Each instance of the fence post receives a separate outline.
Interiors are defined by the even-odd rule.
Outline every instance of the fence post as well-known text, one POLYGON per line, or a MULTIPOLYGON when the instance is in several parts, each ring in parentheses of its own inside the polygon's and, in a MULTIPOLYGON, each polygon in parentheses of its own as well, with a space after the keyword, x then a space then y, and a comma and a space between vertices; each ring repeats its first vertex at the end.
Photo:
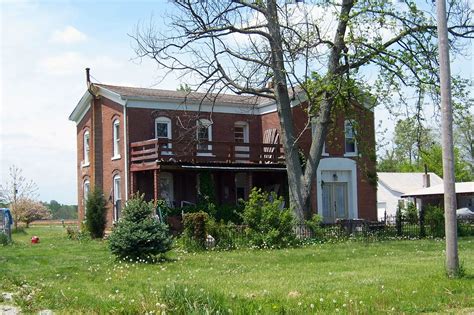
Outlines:
POLYGON ((402 206, 398 205, 396 215, 396 224, 397 234, 398 236, 402 236, 402 214, 401 207, 402 206))
POLYGON ((424 238, 426 236, 425 223, 425 212, 423 206, 421 206, 419 214, 419 228, 420 226, 419 236, 420 238, 424 238))

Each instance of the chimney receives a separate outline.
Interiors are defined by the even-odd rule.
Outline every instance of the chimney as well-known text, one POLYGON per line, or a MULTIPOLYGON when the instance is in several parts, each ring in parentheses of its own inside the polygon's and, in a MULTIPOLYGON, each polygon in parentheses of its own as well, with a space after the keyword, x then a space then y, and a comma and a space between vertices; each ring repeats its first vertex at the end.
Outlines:
POLYGON ((90 84, 90 68, 86 68, 85 71, 86 69, 86 81, 88 88, 90 84))
POLYGON ((424 167, 425 173, 423 175, 423 187, 426 188, 430 187, 430 174, 429 176, 427 166, 425 163, 424 167))

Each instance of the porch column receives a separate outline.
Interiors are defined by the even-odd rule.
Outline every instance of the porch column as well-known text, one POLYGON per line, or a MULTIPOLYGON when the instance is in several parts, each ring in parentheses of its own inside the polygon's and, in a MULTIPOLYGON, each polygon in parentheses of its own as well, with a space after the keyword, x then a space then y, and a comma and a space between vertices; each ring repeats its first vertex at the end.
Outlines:
POLYGON ((253 174, 252 172, 248 172, 247 174, 248 182, 248 192, 246 198, 247 196, 247 200, 248 200, 248 196, 249 196, 253 187, 253 174))
POLYGON ((129 197, 132 197, 135 192, 136 182, 136 177, 135 172, 130 172, 130 191, 126 193, 128 193, 129 197))
POLYGON ((156 207, 159 196, 159 170, 157 169, 155 169, 153 170, 154 174, 154 183, 153 188, 154 186, 154 203, 155 207, 156 207))

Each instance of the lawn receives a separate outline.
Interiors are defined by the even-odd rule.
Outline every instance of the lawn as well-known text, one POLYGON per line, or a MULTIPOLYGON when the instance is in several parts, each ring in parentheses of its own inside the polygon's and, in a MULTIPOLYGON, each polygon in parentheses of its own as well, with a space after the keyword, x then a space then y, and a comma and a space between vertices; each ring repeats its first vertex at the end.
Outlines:
POLYGON ((16 292, 15 301, 26 313, 50 308, 56 312, 103 313, 159 313, 164 310, 168 313, 254 313, 368 313, 392 312, 397 313, 442 312, 466 313, 474 311, 474 237, 461 239, 459 244, 460 254, 465 276, 459 279, 449 280, 444 273, 444 242, 435 240, 412 240, 375 242, 349 241, 341 243, 312 245, 301 248, 284 250, 238 250, 227 252, 187 253, 174 249, 166 262, 154 264, 116 262, 108 251, 106 241, 70 241, 61 226, 39 226, 27 229, 27 235, 15 234, 15 245, 0 248, 0 292, 16 292), (39 235, 41 242, 35 245, 28 243, 32 235, 39 235))

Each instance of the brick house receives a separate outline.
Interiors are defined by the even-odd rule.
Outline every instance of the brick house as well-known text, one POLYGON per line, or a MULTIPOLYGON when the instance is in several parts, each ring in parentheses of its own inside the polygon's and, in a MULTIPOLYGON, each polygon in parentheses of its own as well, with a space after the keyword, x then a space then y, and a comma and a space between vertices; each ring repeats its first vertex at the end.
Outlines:
MULTIPOLYGON (((204 94, 89 83, 86 91, 68 119, 77 123, 77 179, 79 219, 84 219, 84 198, 92 185, 102 188, 108 203, 108 226, 118 219, 123 202, 132 194, 138 192, 143 193, 148 200, 164 199, 172 206, 178 207, 190 203, 196 203, 200 186, 200 177, 203 172, 209 172, 214 184, 218 204, 235 204, 239 198, 247 198, 250 190, 254 186, 274 191, 281 195, 288 193, 283 149, 279 142, 279 122, 274 101, 251 96, 221 95, 212 99, 204 94)), ((320 213, 326 222, 332 222, 340 218, 362 218, 372 220, 377 219, 376 195, 375 159, 371 158, 375 149, 373 112, 365 108, 356 106, 350 118, 335 114, 313 185, 311 213, 320 213), (354 121, 361 127, 356 139, 354 131, 354 121)), ((305 102, 299 102, 295 99, 292 104, 296 132, 301 135, 299 142, 303 154, 309 150, 311 130, 308 126, 305 102)))

